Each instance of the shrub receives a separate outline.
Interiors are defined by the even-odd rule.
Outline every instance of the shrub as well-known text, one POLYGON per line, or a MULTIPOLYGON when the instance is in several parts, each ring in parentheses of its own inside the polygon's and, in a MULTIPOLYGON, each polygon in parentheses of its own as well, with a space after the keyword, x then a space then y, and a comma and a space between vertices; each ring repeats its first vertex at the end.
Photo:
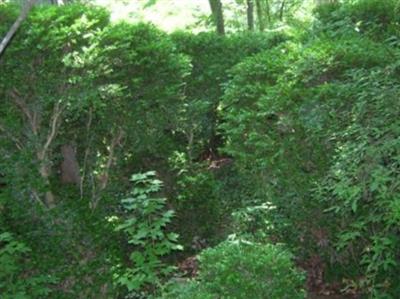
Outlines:
MULTIPOLYGON (((304 275, 296 269, 292 261, 292 256, 288 251, 277 245, 252 243, 244 241, 226 241, 215 247, 208 249, 202 252, 199 258, 200 262, 200 273, 197 281, 193 281, 186 285, 174 285, 184 293, 179 298, 208 298, 226 298, 237 299, 248 298, 261 299, 265 298, 272 299, 296 299, 305 298, 305 294, 303 290, 304 275)), ((175 289, 171 294, 177 294, 175 289)))
MULTIPOLYGON (((1 58, 0 67, 0 155, 1 197, 4 193, 4 210, 10 230, 18 234, 32 249, 31 259, 36 263, 36 269, 43 273, 54 273, 60 281, 53 294, 56 298, 75 297, 90 298, 103 296, 109 298, 113 288, 110 268, 122 255, 118 242, 111 242, 110 225, 103 220, 117 204, 113 193, 123 193, 129 186, 128 174, 132 172, 132 164, 139 168, 155 156, 167 157, 172 145, 172 133, 176 127, 175 115, 181 104, 181 93, 183 78, 190 68, 187 59, 175 51, 175 46, 165 33, 150 25, 120 23, 108 24, 108 13, 103 9, 81 4, 60 5, 41 5, 34 8, 1 58), (77 173, 82 176, 81 186, 61 182, 63 158, 60 149, 64 144, 76 144, 77 173), (54 196, 54 206, 50 213, 42 202, 50 190, 54 196), (47 147, 45 158, 37 154, 47 147), (118 184, 112 181, 118 172, 118 184), (107 171, 107 159, 111 172, 103 175, 107 171), (25 115, 34 115, 31 120, 25 115), (46 173, 45 178, 38 173, 46 173)), ((18 9, 0 3, 0 35, 5 34, 17 17, 18 9)))
POLYGON ((204 282, 204 286, 210 293, 233 298, 260 298, 280 299, 289 298, 293 299, 300 298, 304 298, 304 294, 302 290, 303 284, 303 275, 296 270, 292 262, 292 257, 289 253, 278 246, 270 245, 252 244, 248 244, 244 242, 226 242, 214 248, 210 249, 203 252, 200 257, 201 264, 200 273, 200 280, 204 282))
POLYGON ((219 121, 218 109, 221 98, 223 94, 223 86, 228 80, 228 70, 245 58, 260 52, 274 47, 288 38, 284 33, 271 33, 267 34, 257 33, 241 34, 229 36, 221 36, 214 33, 201 33, 196 35, 182 32, 176 32, 171 37, 177 46, 177 50, 189 56, 193 67, 191 74, 186 79, 185 95, 187 96, 186 101, 186 108, 181 116, 182 122, 180 131, 188 140, 190 135, 196 142, 190 149, 189 158, 194 159, 198 158, 204 151, 216 151, 217 147, 221 145, 221 136, 217 136, 216 128, 219 121))
POLYGON ((309 208, 312 203, 308 199, 311 178, 316 177, 325 158, 323 153, 311 135, 308 135, 300 118, 300 107, 312 99, 309 88, 304 88, 304 82, 297 83, 295 64, 299 57, 296 46, 290 44, 258 54, 243 61, 231 70, 232 80, 227 84, 222 104, 224 112, 224 120, 220 127, 226 135, 226 143, 223 150, 234 158, 236 166, 240 173, 253 182, 253 194, 249 194, 247 206, 251 205, 256 207, 265 205, 277 207, 272 211, 264 211, 275 219, 270 219, 273 223, 275 237, 283 238, 285 243, 297 244, 299 240, 298 236, 299 230, 308 229, 309 225, 304 226, 304 219, 308 218, 313 211, 309 208))
POLYGON ((399 4, 398 0, 354 0, 341 3, 337 2, 318 6, 314 12, 317 18, 321 23, 323 31, 330 35, 334 35, 352 32, 353 33, 360 33, 381 41, 393 35, 398 34, 400 20, 398 16, 399 4))
POLYGON ((400 111, 398 103, 399 93, 399 82, 391 78, 397 77, 391 68, 366 71, 352 71, 347 87, 354 104, 349 115, 350 121, 338 131, 333 134, 338 141, 335 158, 325 179, 321 184, 323 192, 319 195, 322 201, 330 205, 329 211, 334 212, 338 218, 339 226, 337 246, 342 255, 345 265, 354 262, 358 264, 359 274, 365 278, 359 281, 360 287, 376 296, 393 295, 398 294, 398 254, 400 247, 398 235, 399 215, 399 185, 400 151, 399 132, 400 124, 399 119, 400 111))
POLYGON ((166 231, 166 226, 170 223, 174 213, 172 210, 166 211, 164 209, 166 198, 152 197, 152 194, 159 192, 163 183, 155 178, 155 172, 147 172, 140 174, 136 174, 132 176, 131 180, 134 184, 134 188, 131 194, 132 197, 122 200, 123 205, 129 215, 121 224, 116 227, 116 231, 123 231, 128 236, 128 243, 134 246, 129 257, 133 265, 129 268, 122 270, 122 273, 116 273, 116 283, 126 287, 130 292, 139 293, 139 291, 151 291, 151 287, 160 286, 160 280, 171 272, 173 268, 164 264, 161 258, 175 250, 183 249, 177 242, 178 235, 174 233, 166 231))
POLYGON ((158 299, 212 299, 219 298, 216 295, 209 292, 202 287, 202 283, 194 280, 189 281, 172 281, 165 287, 163 296, 158 299))
POLYGON ((50 293, 50 289, 45 285, 55 281, 51 277, 42 275, 38 276, 34 276, 24 264, 23 261, 31 250, 22 242, 16 240, 13 235, 7 232, 4 232, 0 234, 0 288, 1 298, 6 299, 18 299, 45 298, 50 293))
POLYGON ((236 166, 240 172, 255 182, 254 192, 249 201, 253 206, 271 205, 277 208, 271 213, 274 235, 286 243, 305 248, 309 252, 320 240, 312 241, 305 246, 304 240, 311 236, 310 230, 319 228, 310 226, 307 219, 311 218, 324 221, 323 207, 309 199, 315 182, 325 175, 332 159, 336 139, 332 137, 349 122, 349 113, 353 104, 350 86, 344 83, 352 69, 371 69, 387 65, 391 60, 390 54, 377 43, 361 36, 353 35, 340 38, 334 42, 321 38, 312 41, 304 47, 291 43, 255 55, 246 59, 230 70, 232 78, 226 85, 222 106, 224 118, 220 126, 226 137, 226 143, 223 150, 234 158, 236 166))
POLYGON ((397 26, 400 19, 398 15, 398 8, 399 0, 387 0, 383 1, 377 0, 359 0, 351 4, 344 7, 347 12, 354 23, 358 25, 360 29, 364 32, 377 34, 381 33, 387 33, 391 30, 393 26, 397 26))

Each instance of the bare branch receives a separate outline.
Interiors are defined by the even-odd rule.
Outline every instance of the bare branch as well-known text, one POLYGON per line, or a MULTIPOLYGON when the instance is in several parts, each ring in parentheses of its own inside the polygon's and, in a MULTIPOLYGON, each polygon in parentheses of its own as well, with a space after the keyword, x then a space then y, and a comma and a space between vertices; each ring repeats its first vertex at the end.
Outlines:
POLYGON ((86 174, 87 165, 87 161, 90 153, 90 142, 89 140, 90 136, 90 132, 93 116, 93 109, 91 106, 89 109, 89 114, 88 121, 86 125, 86 139, 87 145, 85 151, 83 164, 82 168, 83 167, 80 185, 80 192, 81 200, 83 197, 83 187, 86 174))
POLYGON ((43 207, 47 208, 46 204, 41 200, 36 190, 33 190, 31 194, 34 199, 43 207))
POLYGON ((101 190, 105 189, 108 183, 109 176, 109 172, 114 161, 114 155, 116 146, 119 145, 123 136, 123 132, 122 129, 119 129, 116 135, 113 136, 109 150, 109 152, 108 159, 106 164, 104 173, 103 173, 100 185, 100 190, 101 190))
POLYGON ((16 32, 26 18, 29 12, 32 8, 36 1, 37 0, 28 0, 22 9, 20 14, 17 19, 11 27, 4 38, 3 39, 0 44, 0 58, 16 32))
POLYGON ((119 145, 121 145, 121 141, 124 135, 123 129, 119 128, 117 132, 112 138, 111 143, 109 148, 109 152, 107 162, 105 166, 105 169, 103 173, 100 177, 99 179, 100 183, 99 189, 92 203, 91 204, 91 208, 94 210, 97 206, 100 199, 100 193, 106 188, 108 183, 110 170, 114 162, 115 158, 115 148, 119 145))
POLYGON ((59 122, 59 120, 63 110, 61 106, 61 102, 59 100, 55 105, 53 109, 53 113, 51 123, 50 131, 47 137, 47 139, 41 151, 40 151, 38 156, 40 160, 44 160, 45 157, 49 148, 57 133, 57 129, 59 122))

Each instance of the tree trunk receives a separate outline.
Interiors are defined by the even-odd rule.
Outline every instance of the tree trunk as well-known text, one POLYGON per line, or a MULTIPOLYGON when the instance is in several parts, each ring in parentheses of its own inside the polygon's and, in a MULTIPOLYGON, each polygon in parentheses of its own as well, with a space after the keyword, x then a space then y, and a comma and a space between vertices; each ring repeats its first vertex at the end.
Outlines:
POLYGON ((118 146, 121 146, 121 142, 124 136, 124 131, 120 128, 112 135, 111 142, 108 148, 108 152, 109 150, 107 161, 102 174, 98 177, 99 182, 99 186, 97 190, 95 190, 93 200, 89 203, 91 210, 95 210, 101 198, 101 194, 106 188, 108 184, 109 180, 110 172, 112 167, 115 162, 116 156, 115 152, 118 146))
POLYGON ((253 0, 247 0, 247 18, 248 30, 250 31, 254 31, 254 5, 253 0))
MULTIPOLYGON (((50 167, 47 163, 46 161, 41 160, 40 163, 39 171, 44 182, 47 188, 49 188, 50 184, 50 174, 51 172, 50 167)), ((47 190, 45 193, 45 202, 47 207, 50 208, 54 208, 55 206, 55 202, 54 195, 51 190, 47 190)))
POLYGON ((218 34, 223 35, 225 34, 225 27, 224 23, 223 10, 221 0, 209 0, 209 2, 212 14, 213 21, 216 26, 216 30, 218 34))
POLYGON ((263 8, 260 0, 256 0, 256 7, 259 30, 262 31, 260 32, 264 31, 265 27, 265 23, 264 16, 263 8))
POLYGON ((265 9, 267 20, 270 27, 272 22, 271 16, 270 5, 269 0, 265 0, 265 9))
POLYGON ((36 0, 28 0, 24 6, 23 7, 21 12, 19 16, 12 26, 3 39, 0 44, 0 58, 13 37, 16 32, 26 18, 29 12, 32 8, 36 0))
POLYGON ((67 184, 72 184, 79 185, 81 179, 80 172, 80 168, 76 156, 76 147, 71 144, 65 144, 61 146, 61 152, 63 159, 61 166, 61 179, 62 183, 67 184))
MULTIPOLYGON (((50 128, 48 133, 44 144, 37 153, 37 157, 39 162, 39 171, 41 175, 43 180, 48 187, 50 186, 50 182, 51 168, 49 162, 49 154, 50 148, 58 132, 58 128, 60 124, 61 120, 61 116, 63 111, 63 107, 59 101, 53 106, 53 113, 50 122, 50 128)), ((55 202, 53 193, 49 189, 45 194, 45 200, 48 207, 51 208, 55 207, 55 202)), ((37 125, 32 125, 32 130, 36 136, 35 131, 38 130, 39 124, 35 124, 37 125)))
POLYGON ((285 4, 285 0, 282 0, 282 1, 279 13, 279 20, 282 21, 283 19, 284 11, 286 2, 285 4))

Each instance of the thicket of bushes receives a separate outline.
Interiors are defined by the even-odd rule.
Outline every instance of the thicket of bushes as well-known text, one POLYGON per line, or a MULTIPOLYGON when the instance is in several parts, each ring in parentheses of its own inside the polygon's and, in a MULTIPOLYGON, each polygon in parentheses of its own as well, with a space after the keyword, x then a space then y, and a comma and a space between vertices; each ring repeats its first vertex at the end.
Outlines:
MULTIPOLYGON (((293 27, 290 33, 240 34, 223 37, 208 32, 195 35, 181 32, 168 35, 149 25, 111 24, 105 11, 95 7, 76 5, 35 8, 0 61, 0 267, 7 275, 0 274, 0 291, 7 298, 112 298, 159 296, 170 274, 170 266, 178 260, 221 242, 234 233, 240 243, 224 242, 200 254, 200 272, 197 280, 175 285, 169 296, 208 298, 224 295, 239 299, 250 292, 253 298, 261 298, 268 291, 270 298, 303 298, 304 283, 289 253, 273 243, 285 243, 305 270, 324 272, 325 281, 345 282, 342 287, 364 293, 372 298, 395 298, 398 292, 400 202, 399 177, 400 168, 399 39, 398 1, 361 0, 318 7, 309 35, 293 27), (120 200, 129 196, 131 174, 155 170, 165 187, 150 173, 134 176, 135 189, 124 204, 134 204, 135 212, 123 208, 120 200), (179 242, 185 246, 184 252, 171 254, 179 242), (177 211, 173 218, 170 209, 177 211)), ((17 11, 13 6, 0 4, 0 36, 4 35, 16 17, 17 11)))
POLYGON ((260 298, 283 299, 287 298, 300 299, 305 298, 304 285, 304 275, 294 266, 291 254, 286 250, 279 246, 268 244, 260 244, 237 240, 233 241, 226 241, 213 248, 208 249, 203 251, 200 256, 200 270, 199 275, 196 280, 184 283, 180 282, 173 284, 161 298, 178 298, 182 299, 195 298, 230 298, 234 299, 247 298, 260 298))

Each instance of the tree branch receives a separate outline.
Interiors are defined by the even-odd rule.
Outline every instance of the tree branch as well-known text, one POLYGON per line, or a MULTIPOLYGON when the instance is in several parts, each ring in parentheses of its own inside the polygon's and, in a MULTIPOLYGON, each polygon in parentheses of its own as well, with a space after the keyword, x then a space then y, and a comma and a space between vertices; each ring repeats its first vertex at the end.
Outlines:
POLYGON ((92 203, 91 204, 91 208, 94 210, 97 206, 100 199, 100 193, 106 188, 108 183, 110 170, 114 162, 115 156, 115 149, 118 144, 119 146, 124 135, 123 129, 119 128, 116 134, 112 137, 111 144, 110 144, 108 157, 103 174, 101 175, 99 179, 100 183, 99 189, 92 203))
POLYGON ((53 111, 53 112, 50 131, 47 137, 46 143, 44 145, 38 156, 40 161, 41 160, 45 160, 44 159, 51 144, 57 133, 57 128, 62 111, 63 110, 61 106, 60 101, 58 101, 55 105, 53 111))
POLYGON ((82 169, 82 175, 80 183, 80 192, 81 200, 83 197, 83 188, 84 182, 86 175, 87 166, 87 162, 90 152, 90 143, 91 145, 90 138, 90 134, 91 126, 93 118, 93 109, 91 106, 89 109, 88 121, 86 125, 86 141, 87 143, 85 151, 82 169))
POLYGON ((14 23, 3 39, 0 44, 0 58, 16 32, 26 18, 29 12, 32 8, 36 1, 37 0, 28 0, 22 9, 22 10, 16 21, 14 23))

